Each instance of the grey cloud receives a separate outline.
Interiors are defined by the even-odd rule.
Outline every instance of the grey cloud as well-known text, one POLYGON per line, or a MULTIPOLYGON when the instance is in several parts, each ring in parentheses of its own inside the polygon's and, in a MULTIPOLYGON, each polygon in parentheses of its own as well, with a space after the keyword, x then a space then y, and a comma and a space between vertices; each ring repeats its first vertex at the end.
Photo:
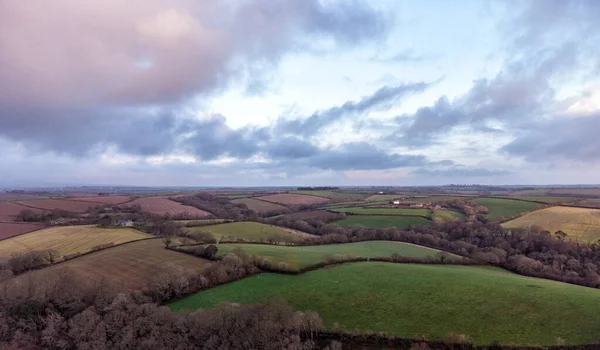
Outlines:
POLYGON ((482 168, 458 167, 453 167, 445 169, 433 169, 421 168, 417 169, 412 172, 413 174, 418 175, 436 177, 482 177, 503 176, 511 174, 511 172, 506 170, 488 169, 482 168))
POLYGON ((432 85, 429 83, 419 82, 417 83, 407 83, 395 86, 385 86, 380 88, 371 95, 365 96, 360 100, 355 102, 351 101, 345 102, 343 105, 316 112, 307 118, 303 119, 288 120, 281 117, 276 122, 275 129, 277 133, 293 134, 297 135, 308 136, 316 134, 323 128, 346 117, 359 115, 377 109, 387 109, 408 95, 424 91, 432 85))
POLYGON ((411 49, 407 49, 390 56, 375 56, 370 59, 371 61, 385 63, 419 63, 433 60, 439 57, 438 55, 426 54, 417 54, 411 49))
POLYGON ((600 161, 600 137, 597 136, 600 129, 600 114, 575 118, 557 118, 531 126, 514 140, 502 148, 501 151, 511 155, 524 157, 528 161, 536 163, 558 160, 578 161, 579 162, 600 161))

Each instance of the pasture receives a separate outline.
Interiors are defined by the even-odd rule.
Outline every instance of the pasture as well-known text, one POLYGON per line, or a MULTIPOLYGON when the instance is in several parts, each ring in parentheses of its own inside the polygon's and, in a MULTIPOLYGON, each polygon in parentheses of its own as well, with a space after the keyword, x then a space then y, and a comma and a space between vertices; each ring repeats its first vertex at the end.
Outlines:
POLYGON ((256 199, 252 198, 239 198, 231 201, 232 203, 239 204, 243 204, 247 205, 249 209, 254 210, 257 212, 262 213, 285 210, 288 208, 282 205, 270 202, 256 199))
POLYGON ((335 208, 330 210, 337 212, 342 212, 355 214, 376 215, 404 215, 425 216, 429 216, 432 212, 428 209, 423 209, 401 208, 374 208, 352 207, 347 207, 343 208, 335 208))
POLYGON ((89 254, 60 264, 54 265, 38 271, 31 271, 16 278, 28 278, 42 273, 52 274, 62 270, 68 271, 97 280, 103 279, 121 290, 128 290, 139 289, 145 286, 162 272, 168 273, 168 269, 175 268, 198 270, 209 261, 203 259, 166 249, 160 239, 150 239, 141 241, 133 242, 89 254))
POLYGON ((258 197, 259 199, 275 203, 286 205, 306 205, 321 204, 330 200, 327 198, 315 196, 299 194, 288 194, 284 193, 282 194, 276 194, 258 197))
POLYGON ((473 200, 476 204, 488 207, 488 218, 493 221, 503 218, 508 218, 542 207, 542 204, 509 199, 495 198, 478 198, 473 200))
POLYGON ((514 228, 529 227, 535 225, 539 226, 553 233, 560 230, 568 234, 566 239, 592 243, 600 239, 600 209, 565 207, 552 207, 533 212, 502 224, 506 228, 514 228))
POLYGON ((282 215, 282 216, 286 218, 303 219, 324 219, 324 220, 335 217, 337 214, 324 210, 316 210, 312 211, 305 211, 293 213, 282 215))
POLYGON ((35 223, 0 223, 0 240, 6 239, 15 236, 37 230, 41 229, 45 226, 35 223))
POLYGON ((56 209, 63 210, 75 213, 81 213, 85 212, 90 208, 98 206, 105 206, 104 204, 100 203, 89 202, 72 200, 60 199, 35 199, 37 200, 18 201, 13 203, 21 204, 20 205, 28 207, 30 209, 34 208, 35 209, 48 210, 48 211, 56 209))
POLYGON ((432 213, 432 219, 435 220, 441 221, 456 220, 464 220, 465 218, 464 214, 463 214, 459 212, 448 210, 441 210, 437 209, 439 210, 434 210, 432 213))
POLYGON ((381 228, 386 228, 390 227, 403 228, 415 225, 428 225, 432 222, 422 217, 404 216, 379 216, 357 215, 346 216, 346 218, 333 223, 345 227, 354 227, 381 228))
POLYGON ((527 201, 539 202, 551 204, 562 203, 568 203, 576 201, 582 198, 574 197, 552 196, 511 196, 516 198, 517 199, 527 201))
POLYGON ((182 204, 168 199, 164 197, 142 197, 122 205, 127 206, 139 205, 143 211, 159 215, 188 215, 192 217, 204 217, 211 214, 207 212, 194 207, 182 205, 182 204))
POLYGON ((245 253, 263 257, 274 263, 278 263, 283 262, 295 268, 301 268, 313 265, 325 261, 327 256, 346 256, 370 258, 375 257, 388 257, 396 253, 402 256, 415 257, 424 257, 433 256, 439 252, 438 250, 412 244, 400 242, 380 241, 370 241, 366 242, 312 246, 280 246, 253 244, 218 244, 219 255, 223 255, 237 248, 241 248, 245 253))
POLYGON ((401 194, 375 194, 365 198, 365 201, 371 202, 382 201, 389 201, 403 197, 403 195, 401 194))
POLYGON ((30 210, 38 214, 45 212, 40 209, 31 208, 12 202, 0 202, 0 221, 15 221, 16 216, 18 216, 22 210, 30 210))
POLYGON ((275 238, 282 242, 294 242, 302 239, 299 235, 286 231, 278 227, 254 222, 236 222, 232 223, 198 227, 186 228, 186 232, 209 232, 218 240, 225 238, 234 238, 257 242, 263 240, 275 238))
POLYGON ((62 256, 78 253, 85 253, 91 251, 93 247, 110 243, 119 244, 131 241, 152 237, 152 236, 129 228, 105 229, 89 225, 79 226, 57 226, 28 233, 0 241, 0 257, 8 258, 14 253, 19 253, 31 251, 42 251, 54 249, 62 256))
POLYGON ((277 299, 287 300, 296 310, 312 310, 318 312, 328 329, 339 328, 350 331, 385 332, 389 335, 413 338, 421 334, 428 339, 440 340, 448 333, 467 334, 478 344, 488 344, 496 340, 504 344, 535 345, 555 345, 559 336, 569 344, 591 343, 597 340, 600 321, 600 290, 541 279, 523 277, 498 268, 466 266, 402 264, 366 262, 348 264, 312 271, 301 275, 263 274, 203 291, 171 304, 172 310, 211 308, 223 301, 251 304, 277 299))

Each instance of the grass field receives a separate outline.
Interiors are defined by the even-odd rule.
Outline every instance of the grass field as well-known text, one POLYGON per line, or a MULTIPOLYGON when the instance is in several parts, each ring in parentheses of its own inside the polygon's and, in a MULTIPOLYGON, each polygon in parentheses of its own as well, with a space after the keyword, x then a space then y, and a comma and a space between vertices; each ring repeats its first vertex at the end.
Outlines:
POLYGON ((389 201, 403 197, 403 195, 401 194, 382 194, 384 195, 378 194, 368 196, 365 200, 369 202, 382 201, 389 201))
POLYGON ((372 228, 382 228, 393 227, 402 228, 414 225, 428 225, 432 222, 422 217, 400 216, 377 216, 355 215, 348 216, 344 219, 334 223, 338 225, 347 227, 354 226, 358 226, 372 228))
POLYGON ((287 300, 298 310, 313 310, 319 313, 326 326, 331 329, 337 322, 343 329, 364 331, 385 332, 391 335, 412 338, 422 334, 428 339, 441 339, 449 332, 471 336, 479 344, 488 344, 495 340, 504 344, 513 343, 521 345, 555 345, 559 336, 570 344, 593 343, 600 332, 597 326, 600 322, 600 290, 541 279, 522 277, 498 268, 488 267, 378 263, 354 263, 314 271, 296 276, 273 274, 263 274, 201 292, 171 304, 172 310, 210 308, 223 301, 242 303, 258 303, 279 298, 287 300))
POLYGON ((328 198, 330 198, 334 196, 334 192, 332 191, 317 191, 319 190, 312 191, 310 190, 304 191, 300 190, 302 191, 293 191, 292 194, 302 194, 307 195, 318 196, 328 198))
POLYGON ((356 257, 386 257, 398 252, 401 256, 422 257, 433 256, 439 252, 438 250, 411 244, 399 242, 381 241, 370 241, 366 242, 312 246, 281 246, 250 244, 222 244, 218 245, 220 255, 230 252, 236 248, 241 248, 247 253, 263 257, 275 263, 284 262, 293 267, 297 268, 301 268, 319 263, 325 261, 326 255, 348 255, 356 257))
POLYGON ((413 198, 405 200, 404 200, 400 203, 407 203, 411 204, 420 203, 429 203, 427 202, 435 203, 447 201, 452 200, 472 200, 473 198, 474 197, 464 196, 446 196, 440 195, 438 196, 432 196, 413 198))
POLYGON ((488 218, 491 220, 497 220, 503 217, 510 217, 542 207, 544 205, 535 203, 516 200, 495 198, 478 198, 473 201, 488 208, 488 218))
POLYGON ((282 205, 270 202, 255 199, 251 198, 239 198, 231 201, 232 203, 239 204, 246 204, 250 210, 254 210, 261 213, 269 212, 279 210, 285 210, 288 208, 282 205))
POLYGON ((431 211, 428 209, 422 209, 400 208, 373 208, 351 207, 344 207, 342 208, 337 208, 331 209, 332 211, 349 213, 358 214, 367 214, 390 215, 408 215, 427 216, 431 214, 431 211))
POLYGON ((286 231, 278 227, 254 222, 235 222, 233 223, 221 224, 208 226, 187 228, 187 232, 211 232, 214 237, 218 240, 228 236, 239 238, 249 241, 258 241, 274 237, 278 237, 280 241, 291 242, 303 239, 297 235, 286 231))
POLYGON ((464 220, 465 216, 461 213, 449 210, 435 210, 432 214, 432 218, 435 220, 445 221, 450 220, 464 220))
POLYGON ((551 204, 558 203, 567 203, 576 201, 582 198, 575 197, 571 197, 549 196, 512 196, 516 199, 528 201, 540 202, 545 203, 551 204))
POLYGON ((126 228, 112 229, 105 229, 85 225, 87 226, 66 226, 54 227, 36 231, 0 241, 0 257, 11 257, 12 253, 17 253, 31 251, 40 251, 53 249, 58 251, 61 256, 77 253, 83 253, 91 251, 94 246, 112 243, 117 244, 152 237, 152 236, 135 230, 126 228))
POLYGON ((192 256, 166 249, 160 239, 152 239, 134 242, 96 252, 56 265, 37 271, 28 272, 17 278, 28 278, 32 274, 45 273, 51 274, 59 270, 67 270, 94 279, 104 279, 121 289, 139 289, 148 284, 161 270, 171 267, 175 267, 198 270, 209 261, 192 256))
POLYGON ((506 228, 513 228, 528 227, 534 225, 539 226, 553 233, 560 230, 568 234, 567 239, 576 240, 583 242, 596 242, 600 237, 600 209, 577 208, 569 207, 562 207, 552 207, 530 213, 505 223, 501 225, 506 228))

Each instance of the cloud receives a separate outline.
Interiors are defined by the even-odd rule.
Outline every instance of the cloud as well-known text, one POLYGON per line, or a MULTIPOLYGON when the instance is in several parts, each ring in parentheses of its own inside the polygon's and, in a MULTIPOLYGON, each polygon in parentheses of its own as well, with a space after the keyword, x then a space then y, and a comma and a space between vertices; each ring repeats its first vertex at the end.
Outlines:
POLYGON ((433 177, 484 177, 503 176, 511 174, 511 172, 506 170, 502 170, 481 168, 477 168, 457 166, 445 169, 437 169, 419 168, 411 172, 416 175, 426 176, 433 177))
POLYGON ((336 106, 325 110, 315 112, 307 118, 290 120, 281 117, 276 121, 275 129, 277 133, 292 134, 306 136, 310 136, 316 134, 325 127, 344 118, 363 114, 376 109, 387 109, 392 108, 393 104, 412 94, 422 92, 428 88, 433 84, 422 82, 416 83, 406 83, 394 86, 384 86, 380 88, 371 95, 365 96, 358 101, 348 101, 340 106, 336 106))
POLYGON ((375 62, 388 63, 419 63, 434 60, 440 57, 439 55, 425 54, 417 54, 411 49, 405 49, 393 55, 389 56, 383 56, 377 55, 372 57, 370 60, 375 62))

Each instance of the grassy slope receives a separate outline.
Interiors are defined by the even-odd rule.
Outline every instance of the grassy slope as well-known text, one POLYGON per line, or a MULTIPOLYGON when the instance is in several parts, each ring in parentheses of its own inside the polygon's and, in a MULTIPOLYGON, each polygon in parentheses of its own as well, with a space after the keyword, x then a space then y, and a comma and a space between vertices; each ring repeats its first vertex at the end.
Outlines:
POLYGON ((543 205, 540 204, 515 200, 494 198, 478 198, 474 200, 477 204, 482 205, 488 208, 488 218, 491 220, 496 220, 502 217, 509 217, 541 207, 543 205))
POLYGON ((530 213, 505 223, 502 226, 506 228, 512 228, 527 227, 533 225, 537 225, 553 233, 559 230, 566 232, 568 239, 577 240, 581 242, 596 242, 600 237, 600 209, 573 208, 571 207, 552 207, 530 213))
POLYGON ((301 240, 300 237, 292 233, 285 231, 280 228, 268 225, 252 222, 236 222, 232 223, 207 226, 187 228, 187 232, 211 232, 215 238, 219 239, 227 236, 231 236, 252 241, 258 241, 269 238, 273 236, 278 236, 283 241, 294 241, 301 240))
POLYGON ((413 225, 428 225, 432 222, 422 217, 394 216, 372 216, 352 215, 343 220, 337 221, 334 223, 343 226, 360 226, 372 228, 379 228, 396 227, 401 228, 413 225))
POLYGON ((293 191, 289 193, 296 194, 301 194, 317 196, 328 198, 331 198, 334 194, 334 192, 330 191, 317 191, 319 190, 312 191, 309 190, 305 191, 293 191))
POLYGON ((435 210, 432 215, 433 219, 436 220, 443 220, 441 221, 450 220, 464 220, 465 218, 464 214, 455 211, 447 210, 435 210))
POLYGON ((540 202, 552 204, 553 203, 567 203, 575 201, 582 198, 574 197, 570 197, 548 196, 513 196, 517 199, 528 201, 540 202))
POLYGON ((298 246, 280 246, 249 244, 222 244, 218 245, 220 255, 231 251, 236 248, 241 248, 247 253, 264 257, 273 262, 284 262, 293 267, 300 268, 316 264, 325 260, 326 255, 351 255, 357 257, 379 257, 390 256, 397 253, 403 256, 418 257, 434 256, 438 251, 433 249, 399 242, 370 241, 355 243, 300 247, 298 246))
POLYGON ((127 228, 107 229, 99 228, 89 225, 83 226, 59 226, 36 231, 0 241, 0 257, 9 257, 14 253, 54 249, 58 251, 60 255, 66 255, 76 253, 84 253, 90 251, 94 246, 111 243, 117 244, 152 237, 151 235, 127 228))
POLYGON ((351 207, 345 207, 341 208, 330 209, 333 211, 360 214, 370 214, 393 215, 408 215, 427 216, 431 214, 430 210, 426 209, 420 209, 398 208, 373 208, 351 207))
POLYGON ((505 343, 552 345, 559 336, 569 343, 592 343, 600 333, 597 326, 600 322, 600 291, 594 289, 546 280, 522 277, 497 268, 441 265, 426 265, 379 263, 354 263, 315 271, 297 276, 263 274, 201 292, 172 304, 173 310, 211 308, 220 302, 257 303, 278 298, 287 299, 297 310, 316 310, 330 329, 336 323, 349 330, 384 332, 395 336, 410 337, 424 335, 430 339, 441 339, 448 333, 467 334, 480 344, 496 340, 505 343))

